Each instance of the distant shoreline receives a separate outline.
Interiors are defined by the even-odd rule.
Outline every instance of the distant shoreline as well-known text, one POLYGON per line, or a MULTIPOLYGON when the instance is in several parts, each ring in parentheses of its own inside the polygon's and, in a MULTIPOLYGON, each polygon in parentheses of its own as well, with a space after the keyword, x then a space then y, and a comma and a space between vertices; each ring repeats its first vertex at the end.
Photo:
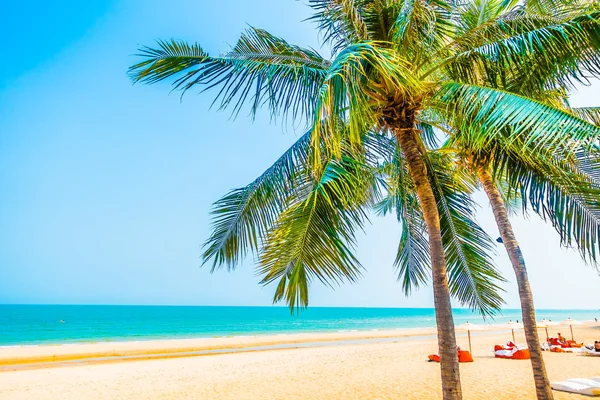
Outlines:
POLYGON ((304 347, 319 347, 338 344, 376 343, 434 337, 436 330, 431 328, 415 328, 383 331, 370 331, 280 334, 270 334, 212 338, 167 339, 153 340, 67 344, 27 346, 8 346, 0 348, 0 372, 15 367, 14 369, 28 369, 28 365, 34 368, 58 366, 72 362, 84 362, 100 363, 133 360, 142 360, 164 358, 175 358, 206 355, 304 347))
MULTIPOLYGON (((207 335, 185 336, 176 335, 169 337, 155 337, 151 336, 139 337, 134 340, 125 338, 117 340, 97 338, 91 339, 78 339, 71 341, 66 341, 13 344, 0 345, 0 363, 1 359, 2 349, 23 348, 38 348, 43 347, 54 348, 58 346, 74 346, 99 345, 104 344, 109 345, 113 344, 118 345, 136 343, 149 343, 153 342, 164 343, 175 341, 224 340, 238 340, 280 337, 290 338, 317 335, 332 336, 344 341, 346 337, 353 338, 405 337, 428 335, 436 333, 436 328, 429 326, 419 326, 421 327, 407 328, 383 329, 378 328, 366 329, 313 330, 274 332, 250 332, 246 334, 224 335, 207 335)), ((485 329, 471 332, 475 335, 504 331, 510 331, 506 323, 497 323, 495 324, 481 324, 485 329)), ((582 325, 578 325, 573 329, 581 328, 600 327, 600 321, 588 320, 582 320, 582 325)), ((548 329, 556 330, 561 328, 569 330, 569 325, 559 323, 548 329)), ((515 328, 515 331, 522 331, 522 328, 515 328)), ((456 329, 461 332, 464 329, 456 329)))
MULTIPOLYGON (((434 340, 436 332, 436 328, 399 328, 394 330, 366 330, 280 334, 244 335, 225 337, 147 340, 67 344, 21 345, 0 347, 0 372, 14 370, 43 368, 70 365, 76 363, 84 363, 91 364, 169 358, 179 358, 230 353, 289 349, 301 347, 318 347, 393 342, 424 339, 434 340)), ((511 330, 504 324, 489 325, 484 331, 472 332, 474 336, 484 336, 490 334, 505 334, 509 339, 511 330)), ((600 336, 600 325, 592 321, 576 327, 582 331, 598 330, 600 336)), ((552 326, 553 331, 560 328, 569 329, 563 325, 552 326)), ((463 329, 456 329, 460 336, 467 332, 463 329)), ((544 331, 540 328, 540 337, 544 331)))
POLYGON ((8 367, 44 364, 49 365, 75 361, 82 362, 87 360, 102 359, 106 362, 124 360, 128 358, 144 359, 185 357, 205 352, 214 354, 236 352, 257 351, 253 348, 279 346, 292 348, 296 345, 314 344, 315 347, 328 343, 339 343, 371 340, 375 342, 387 339, 401 339, 425 337, 435 335, 435 328, 404 328, 395 330, 382 330, 272 334, 264 334, 226 337, 196 338, 175 338, 167 339, 106 342, 9 346, 0 347, 0 372, 8 367))

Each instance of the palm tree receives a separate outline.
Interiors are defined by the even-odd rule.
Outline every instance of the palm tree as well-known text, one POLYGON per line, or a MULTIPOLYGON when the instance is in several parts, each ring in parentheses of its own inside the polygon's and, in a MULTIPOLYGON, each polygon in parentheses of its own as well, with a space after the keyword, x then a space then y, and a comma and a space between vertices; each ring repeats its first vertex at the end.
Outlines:
POLYGON ((461 135, 455 135, 450 140, 461 155, 462 163, 477 177, 489 199, 501 238, 514 270, 519 291, 522 313, 522 318, 527 344, 531 354, 531 360, 538 399, 549 399, 553 397, 543 360, 536 322, 533 298, 527 274, 524 258, 509 220, 505 200, 509 201, 518 194, 523 206, 531 205, 533 209, 543 217, 551 220, 553 227, 560 233, 563 244, 570 246, 574 241, 578 246, 583 257, 594 262, 598 244, 597 237, 600 227, 600 208, 598 182, 581 169, 582 163, 567 163, 542 157, 531 162, 532 154, 527 154, 527 147, 521 147, 519 151, 509 151, 491 146, 488 152, 480 152, 475 156, 456 139, 461 135), (498 164, 497 171, 492 174, 493 162, 498 164), (501 189, 504 185, 508 192, 501 189))
MULTIPOLYGON (((552 147, 558 154, 554 157, 546 157, 547 154, 539 154, 524 143, 511 140, 504 147, 492 142, 472 153, 469 140, 462 142, 460 134, 452 134, 450 144, 457 147, 465 165, 476 175, 489 199, 501 238, 514 270, 519 291, 522 313, 522 318, 527 344, 531 354, 531 360, 538 399, 552 399, 553 395, 545 367, 537 328, 533 298, 523 255, 517 241, 509 219, 504 197, 490 170, 497 167, 504 170, 504 177, 509 179, 508 186, 523 193, 523 203, 526 207, 528 198, 535 211, 545 218, 550 219, 566 245, 576 242, 584 259, 595 262, 598 230, 600 226, 600 205, 597 200, 598 190, 598 181, 582 168, 590 161, 589 157, 582 160, 575 157, 565 163, 567 154, 564 149, 552 147)), ((593 123, 597 123, 597 109, 570 109, 565 97, 571 82, 562 80, 550 81, 532 91, 533 84, 516 79, 499 81, 486 81, 487 85, 534 98, 539 101, 562 108, 593 123)), ((511 6, 507 2, 483 2, 481 8, 470 8, 471 18, 465 18, 469 29, 474 29, 496 19, 511 6)), ((567 15, 573 13, 572 4, 526 2, 524 8, 526 14, 553 17, 557 15, 567 15)))
MULTIPOLYGON (((235 116, 246 103, 253 112, 266 105, 275 118, 303 118, 310 126, 310 175, 327 177, 331 160, 341 160, 343 143, 352 149, 363 148, 365 133, 372 132, 395 139, 406 163, 427 229, 441 364, 443 398, 448 399, 462 398, 446 260, 438 207, 426 164, 423 132, 429 129, 428 117, 432 116, 464 134, 473 136, 473 146, 481 146, 508 131, 514 137, 525 136, 541 149, 547 143, 566 145, 598 136, 600 129, 562 110, 487 84, 491 81, 520 80, 523 88, 538 88, 549 82, 582 78, 586 72, 596 72, 600 63, 597 56, 600 45, 599 12, 593 9, 558 16, 528 15, 518 9, 503 13, 488 23, 473 29, 466 28, 469 8, 479 2, 451 6, 435 0, 310 0, 309 5, 316 11, 312 19, 319 25, 325 44, 331 45, 332 61, 327 60, 315 51, 295 46, 262 30, 250 28, 228 54, 217 57, 207 55, 199 45, 176 41, 160 41, 156 48, 143 48, 140 53, 145 59, 130 69, 133 80, 154 83, 176 75, 175 87, 184 91, 197 86, 219 89, 215 99, 222 109, 230 108, 235 116)), ((298 261, 287 265, 265 256, 271 263, 263 262, 282 275, 276 293, 287 293, 286 300, 306 299, 307 264, 298 261)), ((322 280, 356 276, 356 260, 340 253, 339 244, 319 254, 322 280)), ((279 215, 274 230, 255 234, 278 232, 265 246, 265 255, 287 250, 281 239, 303 212, 298 208, 288 208, 279 215)), ((232 264, 240 257, 235 246, 258 245, 259 240, 250 236, 250 243, 222 242, 226 250, 214 253, 218 263, 232 264)), ((351 227, 359 224, 355 217, 347 216, 327 228, 343 230, 336 235, 343 240, 352 239, 351 227)), ((334 203, 331 197, 349 194, 335 191, 326 196, 324 202, 334 203)), ((352 201, 338 199, 342 208, 351 207, 352 201)), ((312 221, 313 214, 303 215, 306 222, 312 221)), ((313 198, 314 207, 319 207, 318 198, 313 198)))

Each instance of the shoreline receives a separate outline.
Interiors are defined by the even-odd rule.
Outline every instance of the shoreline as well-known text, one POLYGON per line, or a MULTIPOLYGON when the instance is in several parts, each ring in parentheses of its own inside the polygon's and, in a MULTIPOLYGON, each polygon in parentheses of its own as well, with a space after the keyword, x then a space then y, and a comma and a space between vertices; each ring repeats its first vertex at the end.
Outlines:
POLYGON ((221 350, 229 352, 236 349, 239 353, 250 347, 305 344, 325 342, 343 342, 355 340, 397 339, 436 335, 436 328, 399 328, 395 330, 380 330, 329 332, 310 332, 283 334, 262 334, 243 336, 155 339, 130 341, 54 344, 30 345, 20 345, 0 347, 0 367, 17 366, 27 364, 34 364, 73 361, 81 361, 94 358, 119 358, 135 356, 174 356, 197 352, 221 350))
MULTIPOLYGON (((107 338, 75 339, 64 341, 46 341, 9 344, 0 344, 0 354, 3 349, 20 348, 27 348, 65 346, 73 346, 99 344, 137 343, 154 342, 181 341, 218 339, 253 338, 276 336, 327 335, 344 334, 348 333, 355 334, 364 334, 376 332, 390 333, 393 332, 399 332, 403 335, 410 331, 419 330, 432 330, 437 331, 435 325, 429 326, 386 328, 352 329, 303 330, 289 331, 271 331, 267 332, 255 331, 250 331, 243 334, 203 335, 191 335, 155 336, 151 335, 129 339, 131 337, 120 337, 115 339, 107 338)), ((474 324, 484 328, 481 330, 474 330, 471 334, 490 332, 496 332, 511 329, 506 327, 508 323, 487 324, 476 321, 474 324)), ((588 320, 581 320, 579 325, 573 325, 574 329, 578 327, 584 328, 597 326, 600 327, 600 321, 588 320)), ((561 328, 567 329, 570 326, 561 322, 547 328, 555 330, 561 328)), ((456 328, 457 332, 463 331, 464 329, 456 328)), ((524 329, 522 328, 515 328, 515 331, 524 329)), ((460 325, 460 323, 455 322, 456 327, 460 325)))
MULTIPOLYGON (((0 336, 0 347, 87 344, 91 343, 206 338, 273 334, 332 333, 342 331, 369 331, 373 329, 388 330, 411 328, 435 328, 435 310, 430 308, 364 307, 313 307, 298 315, 291 316, 287 307, 255 306, 125 306, 83 305, 0 305, 0 324, 4 329, 0 336)), ((484 319, 467 309, 456 307, 453 311, 456 326, 468 321, 483 326, 501 324, 510 320, 519 320, 522 316, 519 309, 504 309, 492 318, 484 319)), ((600 313, 592 309, 538 309, 538 319, 560 321, 570 318, 581 321, 590 321, 600 317, 600 313)))
MULTIPOLYGON (((372 342, 345 341, 319 347, 313 342, 306 342, 309 335, 270 335, 271 340, 296 342, 307 344, 259 351, 237 351, 206 356, 175 356, 155 359, 79 361, 34 367, 7 369, 0 372, 0 398, 8 400, 34 399, 38 400, 123 399, 146 399, 167 400, 177 398, 231 400, 268 397, 276 400, 345 398, 418 400, 441 397, 439 364, 427 362, 427 355, 438 351, 435 336, 421 337, 422 329, 408 329, 401 332, 406 337, 392 340, 378 339, 372 342)), ((484 331, 472 336, 474 362, 459 365, 464 398, 506 400, 536 398, 530 360, 509 360, 494 358, 493 346, 511 339, 511 331, 505 329, 498 331, 484 331)), ((576 354, 543 352, 550 381, 556 381, 570 378, 600 376, 600 358, 576 354)), ((33 351, 74 352, 92 345, 15 348, 16 354, 31 355, 33 351)), ((600 339, 600 326, 574 328, 575 338, 586 343, 600 339)), ((389 331, 335 332, 328 335, 330 339, 336 336, 385 336, 389 331)), ((153 342, 159 348, 181 344, 190 346, 191 340, 182 342, 177 340, 153 342)), ((466 331, 457 331, 457 343, 464 349, 469 347, 466 331)), ((147 343, 121 342, 119 350, 146 347, 147 343)), ((258 338, 227 338, 219 341, 250 343, 258 338)), ((555 392, 555 400, 570 400, 578 396, 555 392)), ((524 343, 523 330, 515 331, 517 343, 524 343)), ((540 337, 545 336, 544 329, 540 329, 540 337)), ((400 336, 394 329, 393 334, 400 336)))
MULTIPOLYGON (((0 347, 0 372, 9 371, 13 367, 21 369, 28 367, 50 367, 61 364, 79 362, 117 362, 131 360, 174 358, 284 349, 289 348, 297 348, 318 347, 349 344, 364 344, 411 340, 423 340, 435 338, 437 332, 436 328, 396 328, 398 329, 345 330, 322 332, 312 332, 242 335, 219 337, 175 338, 126 341, 112 341, 56 344, 18 345, 0 347)), ((486 326, 485 330, 470 331, 473 337, 480 337, 505 334, 509 339, 512 331, 503 324, 486 326)), ((588 331, 597 329, 600 337, 600 323, 588 322, 573 328, 588 331)), ((457 329, 457 336, 466 336, 467 330, 457 329)), ((539 335, 542 340, 545 333, 543 328, 538 328, 539 335)), ((523 331, 520 327, 514 331, 519 336, 523 336, 523 331)), ((552 331, 566 327, 562 325, 551 326, 552 331)))

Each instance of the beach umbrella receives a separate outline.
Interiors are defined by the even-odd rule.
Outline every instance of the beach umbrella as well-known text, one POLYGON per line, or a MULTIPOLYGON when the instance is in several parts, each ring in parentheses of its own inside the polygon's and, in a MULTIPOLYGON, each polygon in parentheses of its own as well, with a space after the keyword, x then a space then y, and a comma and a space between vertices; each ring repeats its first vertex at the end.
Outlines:
POLYGON ((509 328, 507 329, 511 329, 513 339, 513 343, 517 343, 516 342, 514 331, 516 329, 521 329, 523 328, 523 324, 517 322, 511 321, 510 321, 505 325, 509 328))
POLYGON ((545 319, 544 319, 540 321, 540 323, 536 326, 539 328, 545 328, 547 341, 549 337, 548 327, 558 325, 558 323, 545 319))
POLYGON ((484 330, 484 327, 474 324, 468 322, 458 326, 457 328, 463 330, 467 330, 468 336, 469 347, 469 351, 472 355, 472 351, 471 340, 470 331, 475 330, 484 330))
POLYGON ((575 325, 582 325, 582 322, 569 318, 566 320, 561 322, 564 324, 569 326, 570 328, 572 339, 573 341, 574 339, 573 330, 572 326, 575 325))

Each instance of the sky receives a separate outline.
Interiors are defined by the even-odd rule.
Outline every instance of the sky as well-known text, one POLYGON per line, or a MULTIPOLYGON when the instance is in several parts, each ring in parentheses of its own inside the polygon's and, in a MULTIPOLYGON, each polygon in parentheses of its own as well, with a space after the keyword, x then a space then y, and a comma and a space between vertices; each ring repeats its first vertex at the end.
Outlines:
MULTIPOLYGON (((234 0, 226 1, 92 0, 85 2, 61 0, 50 2, 11 2, 3 5, 4 22, 0 27, 0 36, 5 38, 0 73, 0 303, 216 305, 270 305, 274 288, 259 286, 251 256, 233 272, 219 271, 210 275, 208 267, 201 267, 202 244, 210 233, 210 205, 232 188, 245 186, 276 160, 302 133, 271 124, 265 113, 252 120, 243 113, 234 121, 227 112, 210 109, 211 94, 188 93, 182 100, 166 83, 151 86, 133 85, 126 75, 127 68, 138 60, 134 55, 141 45, 152 45, 158 38, 197 41, 213 55, 227 51, 249 25, 263 28, 296 44, 320 49, 315 26, 303 21, 311 12, 303 2, 292 0, 234 0)), ((524 252, 537 308, 600 308, 600 276, 590 267, 584 264, 575 250, 560 248, 558 235, 534 214, 527 219, 513 218, 514 229, 524 252)), ((431 289, 426 287, 405 298, 392 265, 401 229, 393 218, 375 218, 358 240, 357 256, 367 269, 361 281, 334 289, 312 284, 310 306, 331 306, 433 307, 431 289)), ((509 309, 520 307, 513 271, 501 246, 494 260, 507 279, 505 300, 509 309)), ((486 197, 478 193, 478 222, 495 238, 498 234, 486 197)), ((573 94, 574 105, 598 106, 598 82, 573 94)))

